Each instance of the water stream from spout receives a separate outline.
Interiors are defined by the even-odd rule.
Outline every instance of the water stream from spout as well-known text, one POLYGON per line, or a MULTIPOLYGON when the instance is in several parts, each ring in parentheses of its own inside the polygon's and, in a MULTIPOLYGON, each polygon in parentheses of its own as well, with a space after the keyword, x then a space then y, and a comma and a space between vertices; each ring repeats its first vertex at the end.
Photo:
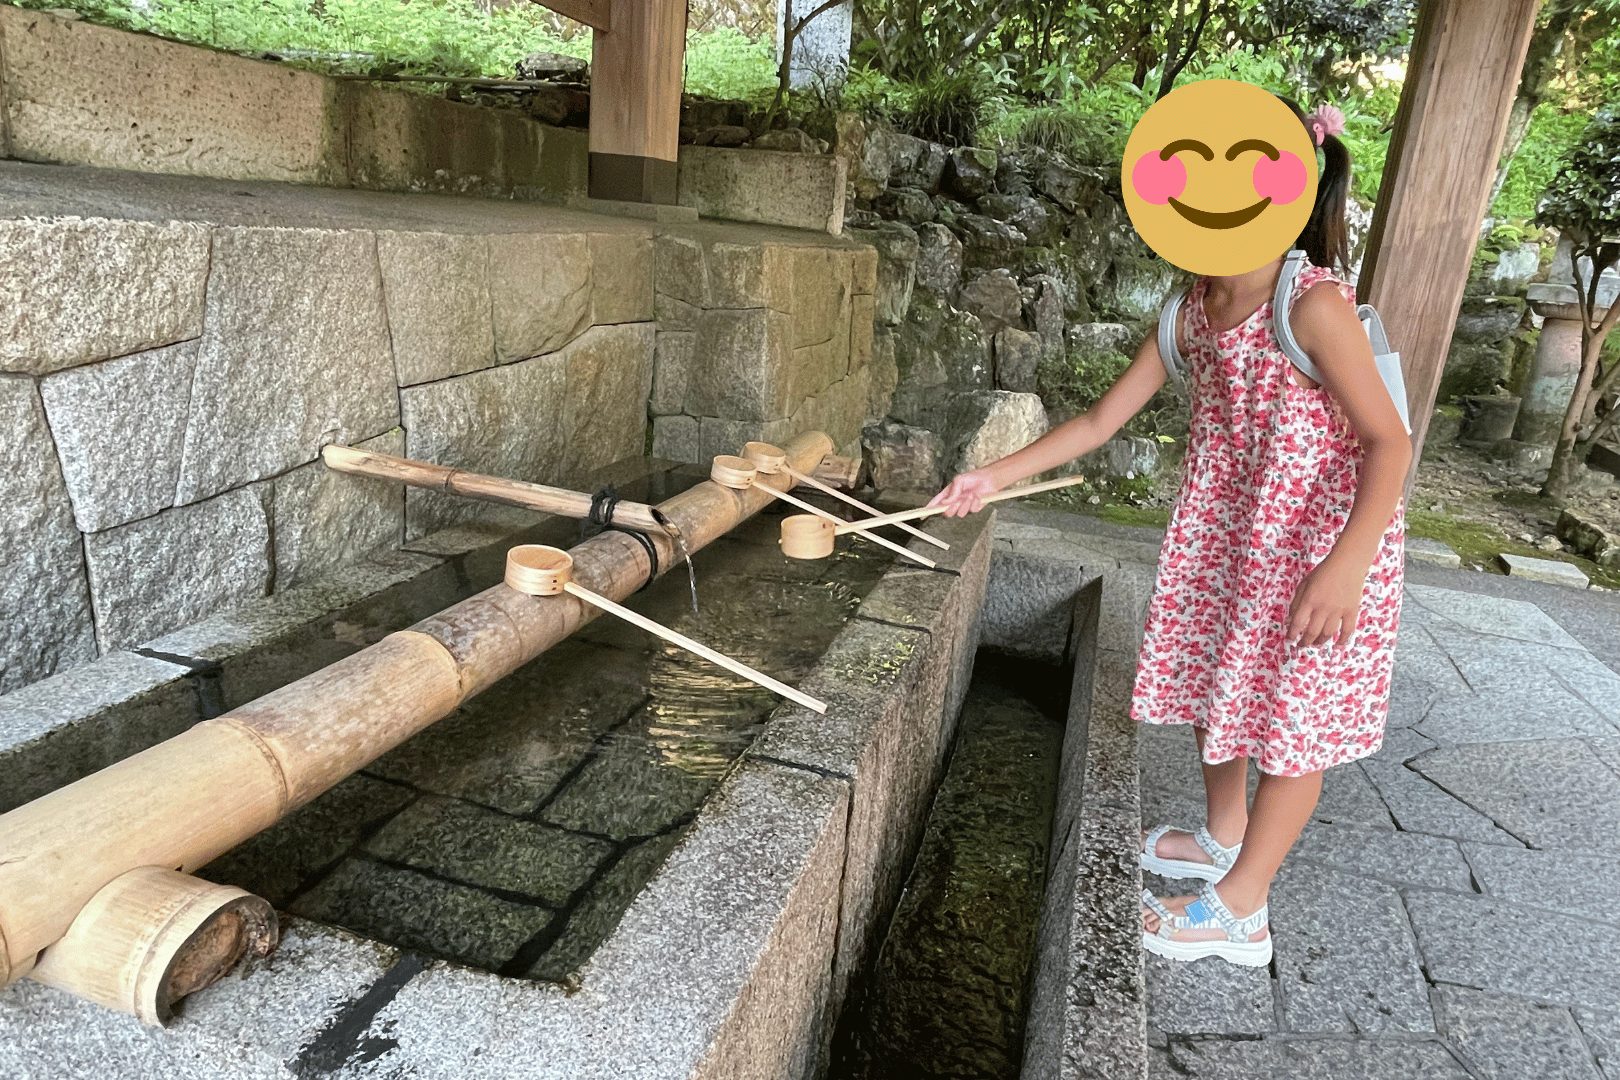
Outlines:
POLYGON ((683 535, 675 524, 658 511, 654 510, 654 516, 663 526, 673 542, 682 561, 687 569, 690 591, 691 609, 695 618, 699 613, 697 580, 689 549, 683 535))

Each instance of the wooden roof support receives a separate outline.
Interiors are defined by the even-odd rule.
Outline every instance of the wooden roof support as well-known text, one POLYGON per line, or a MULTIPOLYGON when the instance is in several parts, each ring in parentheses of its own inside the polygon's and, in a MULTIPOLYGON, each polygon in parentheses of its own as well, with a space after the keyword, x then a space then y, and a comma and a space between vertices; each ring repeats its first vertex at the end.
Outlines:
MULTIPOLYGON (((612 14, 615 0, 536 0, 543 6, 565 17, 584 24, 599 32, 612 30, 612 14)), ((640 0, 618 0, 632 6, 640 0)))
POLYGON ((1414 39, 1360 279, 1360 300, 1377 306, 1402 354, 1415 444, 1414 476, 1445 362, 1532 30, 1539 0, 1420 0, 1414 39))
POLYGON ((676 203, 676 173, 687 10, 686 0, 613 0, 612 27, 593 36, 589 146, 590 167, 589 194, 594 198, 665 204, 676 203))

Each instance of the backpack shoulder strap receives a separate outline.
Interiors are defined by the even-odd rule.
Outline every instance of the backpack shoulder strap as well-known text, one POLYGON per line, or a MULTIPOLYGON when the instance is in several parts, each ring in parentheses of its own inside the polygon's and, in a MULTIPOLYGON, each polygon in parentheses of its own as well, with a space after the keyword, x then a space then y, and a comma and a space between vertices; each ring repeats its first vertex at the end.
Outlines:
POLYGON ((1272 324, 1273 334, 1281 350, 1293 365, 1306 376, 1318 384, 1322 382, 1319 371, 1300 345, 1291 330, 1290 315, 1297 278, 1307 262, 1306 252, 1294 248, 1285 256, 1272 301, 1272 324))
POLYGON ((1184 364, 1179 348, 1177 331, 1179 314, 1190 292, 1190 288, 1172 294, 1162 307, 1159 319, 1157 341, 1161 359, 1171 380, 1179 386, 1184 382, 1184 364))

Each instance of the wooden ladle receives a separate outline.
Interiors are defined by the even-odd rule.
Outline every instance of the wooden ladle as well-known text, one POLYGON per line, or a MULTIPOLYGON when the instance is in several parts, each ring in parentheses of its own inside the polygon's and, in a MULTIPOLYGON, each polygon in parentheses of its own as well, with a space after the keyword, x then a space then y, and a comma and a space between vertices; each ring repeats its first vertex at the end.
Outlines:
MULTIPOLYGON (((850 532, 934 516, 945 511, 946 507, 922 507, 863 520, 857 523, 843 523, 829 522, 820 516, 794 515, 785 518, 781 525, 780 545, 784 554, 792 558, 809 560, 829 557, 833 553, 836 537, 850 532)), ((998 492, 983 499, 986 504, 1017 498, 1075 485, 1083 482, 1084 477, 1072 476, 998 492)))
POLYGON ((849 532, 884 547, 909 560, 929 568, 937 567, 937 563, 894 542, 866 531, 867 521, 846 523, 824 510, 767 484, 755 485, 755 479, 760 471, 748 459, 730 455, 721 455, 714 458, 711 469, 711 480, 726 487, 743 490, 756 486, 773 497, 794 506, 821 521, 830 528, 839 527, 840 533, 849 532))
MULTIPOLYGON (((797 482, 821 491, 873 517, 881 516, 883 512, 809 475, 798 472, 789 465, 787 453, 780 448, 768 443, 752 441, 745 444, 742 455, 755 465, 760 473, 771 475, 781 472, 786 474, 797 482)), ((901 522, 897 528, 943 550, 949 550, 949 544, 921 530, 901 522)))
POLYGON ((573 558, 567 551, 547 545, 521 545, 509 549, 504 582, 515 591, 535 596, 554 596, 566 593, 712 662, 815 712, 824 714, 828 708, 825 703, 657 622, 577 584, 572 580, 573 558))

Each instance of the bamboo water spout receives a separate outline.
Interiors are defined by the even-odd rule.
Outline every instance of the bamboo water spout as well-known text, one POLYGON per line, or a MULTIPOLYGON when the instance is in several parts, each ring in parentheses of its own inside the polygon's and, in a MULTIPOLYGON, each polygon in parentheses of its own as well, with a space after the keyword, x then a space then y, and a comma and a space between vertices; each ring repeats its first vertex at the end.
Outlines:
MULTIPOLYGON (((785 518, 781 524, 780 545, 784 554, 791 558, 811 560, 829 557, 833 553, 836 537, 852 532, 865 536, 864 530, 879 526, 920 519, 944 513, 945 507, 927 506, 864 520, 857 523, 839 523, 826 520, 823 516, 793 515, 785 518)), ((982 499, 986 504, 1018 498, 1075 485, 1083 482, 1084 477, 1072 476, 1002 491, 982 499)))
MULTIPOLYGON (((711 481, 739 490, 746 490, 754 486, 761 472, 746 458, 720 454, 712 461, 711 481)), ((847 531, 853 532, 861 538, 884 547, 908 560, 933 569, 938 565, 933 561, 885 538, 868 532, 865 521, 851 524, 847 531)), ((835 516, 776 487, 766 487, 773 497, 794 506, 823 521, 830 528, 844 524, 835 516)), ((785 469, 765 476, 781 476, 789 486, 794 482, 790 473, 785 469)))
MULTIPOLYGON (((331 443, 322 449, 322 460, 334 471, 403 483, 410 486, 584 520, 590 517, 595 499, 590 494, 557 487, 487 475, 331 443)), ((620 500, 613 504, 610 523, 646 533, 665 531, 666 525, 658 520, 653 508, 645 504, 620 500)))
MULTIPOLYGON (((761 442, 748 442, 744 448, 743 455, 762 473, 773 474, 784 470, 798 483, 815 488, 875 518, 881 516, 883 512, 810 475, 798 473, 786 464, 786 453, 774 445, 761 442)), ((901 522, 897 527, 907 533, 943 550, 949 550, 949 544, 921 530, 901 522)))
MULTIPOLYGON (((541 604, 499 583, 405 630, 398 631, 345 659, 0 816, 0 986, 24 975, 35 962, 50 963, 50 953, 101 889, 132 870, 150 865, 188 874, 280 820, 571 634, 598 614, 587 604, 541 604)), ((746 491, 703 482, 657 506, 695 552, 767 505, 772 491, 787 478, 761 477, 746 491)), ((623 600, 646 581, 653 567, 640 538, 609 530, 572 548, 573 579, 608 599, 623 600)), ((786 447, 796 469, 812 469, 833 447, 825 434, 807 432, 786 447)), ((673 540, 662 531, 647 533, 662 571, 675 564, 673 540)))

